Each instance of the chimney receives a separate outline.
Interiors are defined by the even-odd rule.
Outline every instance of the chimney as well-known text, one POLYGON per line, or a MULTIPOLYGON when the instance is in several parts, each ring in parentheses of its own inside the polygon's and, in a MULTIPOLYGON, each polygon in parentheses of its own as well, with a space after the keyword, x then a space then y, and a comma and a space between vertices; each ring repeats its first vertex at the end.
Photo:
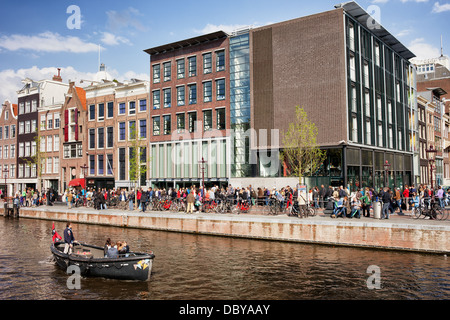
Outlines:
POLYGON ((61 68, 57 68, 58 72, 58 75, 53 76, 52 80, 55 81, 63 82, 62 81, 62 77, 60 76, 60 72, 61 68))

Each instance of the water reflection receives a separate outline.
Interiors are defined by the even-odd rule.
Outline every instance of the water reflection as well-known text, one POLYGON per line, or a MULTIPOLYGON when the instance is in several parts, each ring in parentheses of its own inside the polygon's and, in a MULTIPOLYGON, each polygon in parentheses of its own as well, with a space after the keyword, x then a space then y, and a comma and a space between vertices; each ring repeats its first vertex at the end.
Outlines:
MULTIPOLYGON (((69 290, 66 284, 68 276, 53 264, 49 263, 52 221, 0 219, 0 299, 154 299, 158 300, 181 299, 256 299, 268 300, 289 299, 448 299, 450 295, 450 270, 446 256, 408 253, 266 241, 198 235, 76 224, 72 224, 75 238, 85 242, 102 245, 108 236, 113 240, 127 240, 132 250, 145 252, 154 251, 156 255, 151 282, 122 281, 92 278, 82 278, 80 290, 69 290), (366 273, 369 265, 378 265, 381 271, 381 289, 369 290, 365 284, 370 274, 366 273)), ((65 227, 65 223, 56 222, 55 226, 61 235, 65 227)))

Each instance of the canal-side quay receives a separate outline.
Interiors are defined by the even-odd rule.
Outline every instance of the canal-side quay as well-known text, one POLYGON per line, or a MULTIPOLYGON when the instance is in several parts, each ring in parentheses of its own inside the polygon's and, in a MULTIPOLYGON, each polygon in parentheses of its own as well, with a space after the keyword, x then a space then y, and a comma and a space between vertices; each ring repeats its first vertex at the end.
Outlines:
MULTIPOLYGON (((450 221, 439 221, 420 219, 413 219, 408 216, 391 215, 390 219, 384 220, 363 217, 359 219, 332 219, 327 215, 319 214, 315 216, 301 219, 284 215, 271 216, 254 213, 250 214, 231 214, 197 213, 191 214, 154 211, 141 212, 110 209, 106 210, 96 210, 89 208, 75 208, 69 209, 64 206, 44 206, 40 207, 20 207, 20 218, 39 219, 111 226, 210 235, 259 239, 340 246, 347 246, 444 254, 448 254, 450 250, 450 221)), ((1 207, 0 211, 4 216, 4 211, 1 207)))

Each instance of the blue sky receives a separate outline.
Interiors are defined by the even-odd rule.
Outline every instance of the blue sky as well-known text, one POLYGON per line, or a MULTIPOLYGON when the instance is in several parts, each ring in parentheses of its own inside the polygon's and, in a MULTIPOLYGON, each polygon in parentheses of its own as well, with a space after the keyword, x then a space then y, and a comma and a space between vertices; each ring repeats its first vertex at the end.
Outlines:
MULTIPOLYGON (((0 22, 0 101, 7 99, 17 102, 16 92, 21 86, 20 80, 28 76, 36 80, 50 79, 58 67, 62 68, 63 81, 91 79, 98 69, 99 45, 101 62, 105 63, 110 74, 120 81, 133 78, 149 79, 149 57, 143 50, 152 47, 219 30, 229 31, 248 25, 259 26, 282 21, 333 9, 341 1, 261 0, 246 0, 218 2, 199 0, 177 1, 173 0, 159 1, 150 0, 120 1, 113 0, 109 1, 48 1, 15 1, 5 0, 0 3, 0 10, 3 14, 0 22), (68 9, 73 4, 80 9, 81 19, 76 20, 76 12, 68 9), (68 27, 68 19, 70 27, 73 22, 81 21, 79 29, 68 27)), ((359 0, 359 4, 368 11, 376 14, 383 26, 419 57, 430 58, 440 55, 440 36, 443 35, 444 54, 450 55, 450 0, 359 0)))

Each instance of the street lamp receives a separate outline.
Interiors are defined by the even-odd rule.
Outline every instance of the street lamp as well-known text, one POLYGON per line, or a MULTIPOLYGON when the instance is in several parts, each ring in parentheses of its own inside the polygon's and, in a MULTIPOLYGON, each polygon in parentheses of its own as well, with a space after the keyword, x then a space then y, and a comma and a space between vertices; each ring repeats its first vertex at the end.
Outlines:
POLYGON ((87 178, 86 178, 88 166, 85 164, 82 166, 79 167, 83 170, 82 171, 85 183, 84 190, 84 201, 86 202, 87 186, 87 178))
POLYGON ((205 190, 204 177, 204 173, 206 168, 205 167, 205 163, 207 162, 202 156, 202 160, 200 161, 199 162, 202 175, 202 193, 202 207, 204 210, 204 206, 205 190))
POLYGON ((384 165, 385 173, 385 187, 388 186, 388 176, 390 165, 388 162, 388 160, 386 160, 384 165))
POLYGON ((433 173, 435 158, 437 151, 433 146, 434 145, 430 145, 429 149, 425 150, 427 154, 427 159, 430 166, 430 172, 431 184, 431 188, 433 188, 433 173))

